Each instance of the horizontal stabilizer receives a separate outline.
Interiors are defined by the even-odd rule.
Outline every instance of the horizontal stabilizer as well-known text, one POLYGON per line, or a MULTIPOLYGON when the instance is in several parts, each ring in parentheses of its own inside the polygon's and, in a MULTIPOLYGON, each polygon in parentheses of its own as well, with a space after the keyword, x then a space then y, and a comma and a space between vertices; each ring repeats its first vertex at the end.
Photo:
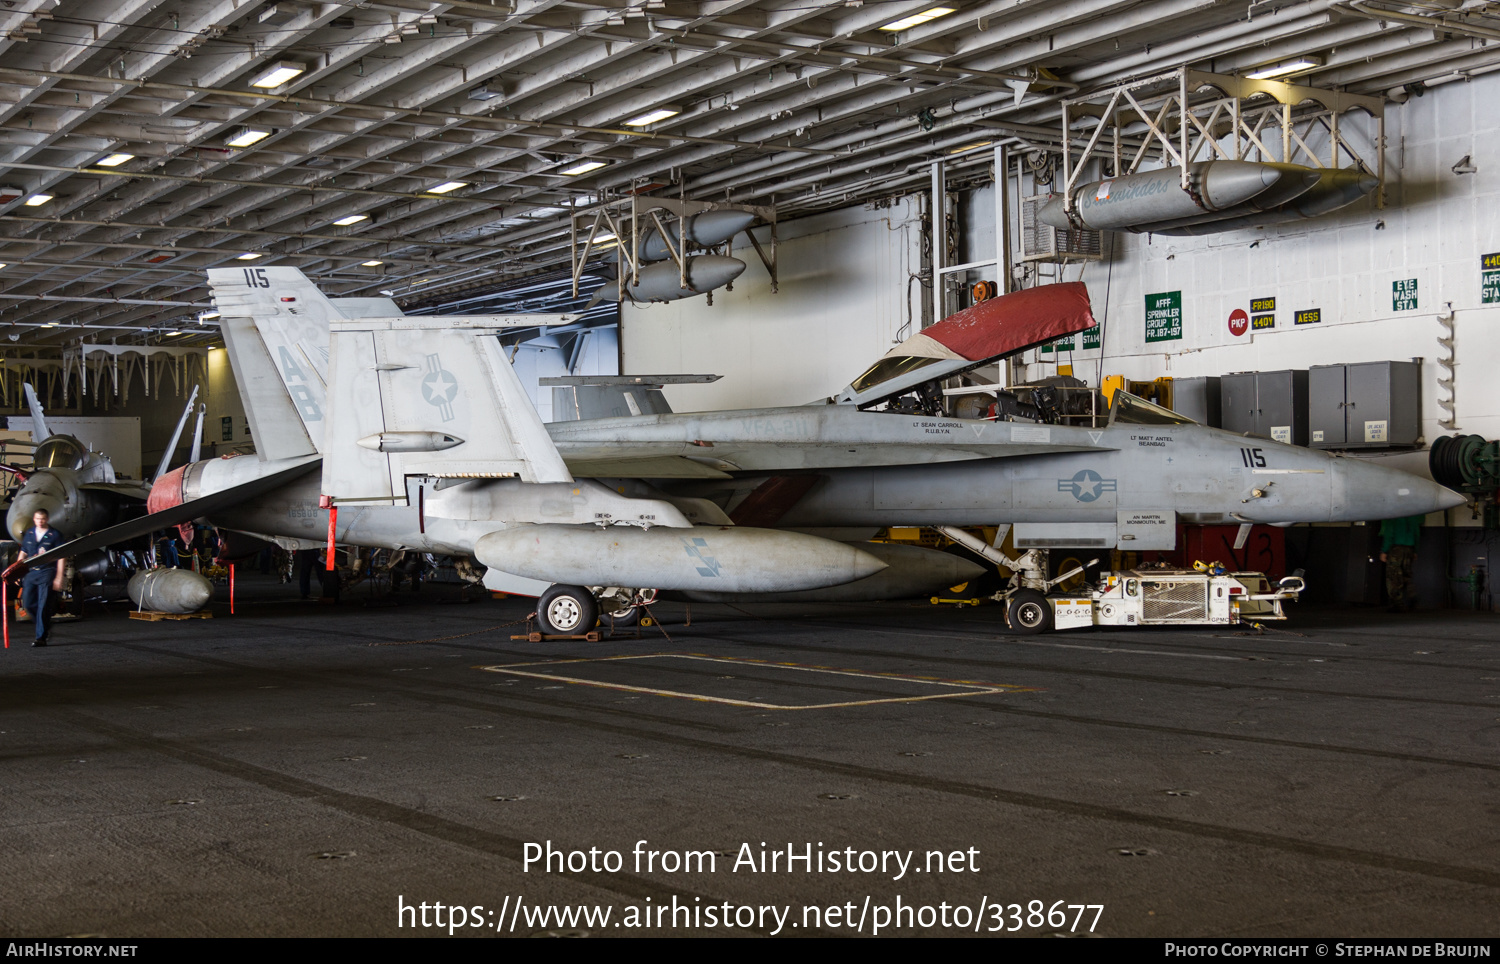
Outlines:
POLYGON ((200 518, 241 503, 287 484, 318 467, 319 459, 313 458, 284 470, 260 477, 236 486, 95 532, 13 565, 7 573, 18 568, 28 569, 45 565, 95 549, 109 547, 172 526, 200 518))

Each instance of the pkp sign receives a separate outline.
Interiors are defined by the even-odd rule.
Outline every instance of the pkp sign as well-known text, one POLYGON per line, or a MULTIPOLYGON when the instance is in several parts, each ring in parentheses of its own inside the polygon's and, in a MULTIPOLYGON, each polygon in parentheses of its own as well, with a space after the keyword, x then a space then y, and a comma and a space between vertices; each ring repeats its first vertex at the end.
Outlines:
POLYGON ((1242 309, 1235 309, 1230 315, 1228 321, 1228 327, 1231 334, 1236 337, 1242 336, 1248 331, 1250 322, 1247 312, 1242 309))

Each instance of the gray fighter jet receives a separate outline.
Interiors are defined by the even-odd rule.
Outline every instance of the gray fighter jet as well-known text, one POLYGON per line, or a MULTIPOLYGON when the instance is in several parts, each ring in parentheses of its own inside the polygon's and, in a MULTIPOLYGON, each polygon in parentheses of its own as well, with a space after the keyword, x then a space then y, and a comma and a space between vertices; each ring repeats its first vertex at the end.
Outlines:
MULTIPOLYGON (((1436 511, 1464 502, 1463 496, 1412 475, 1325 453, 1214 430, 1120 392, 1107 425, 1096 428, 927 415, 932 383, 1093 323, 1081 285, 1031 290, 968 309, 898 347, 827 404, 755 411, 652 415, 541 424, 495 337, 514 317, 347 317, 293 269, 269 268, 248 281, 236 270, 209 272, 256 439, 274 441, 258 456, 195 463, 160 480, 152 492, 153 513, 134 528, 208 516, 219 526, 273 539, 388 547, 471 556, 487 567, 487 587, 541 597, 538 611, 546 632, 573 632, 592 624, 599 609, 627 608, 642 590, 760 594, 818 591, 859 584, 905 563, 838 540, 851 527, 1013 525, 1022 585, 1035 585, 1049 546, 1171 548, 1177 521, 1250 525, 1378 519, 1436 511)), ((77 552, 93 543, 86 539, 56 552, 77 552)))
POLYGON ((23 386, 30 411, 36 445, 31 470, 9 468, 21 481, 7 510, 6 531, 17 542, 32 524, 32 515, 38 510, 48 511, 51 525, 66 537, 78 536, 112 524, 141 506, 149 495, 149 482, 117 479, 110 460, 73 436, 52 432, 47 425, 44 411, 30 383, 23 386))

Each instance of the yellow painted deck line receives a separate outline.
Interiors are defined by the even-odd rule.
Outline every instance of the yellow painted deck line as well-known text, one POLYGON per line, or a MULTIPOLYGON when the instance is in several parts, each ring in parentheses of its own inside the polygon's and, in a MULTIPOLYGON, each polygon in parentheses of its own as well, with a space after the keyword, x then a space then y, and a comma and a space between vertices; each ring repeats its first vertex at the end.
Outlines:
POLYGON ((871 673, 756 660, 749 660, 693 654, 658 653, 503 664, 477 667, 485 671, 597 688, 759 709, 787 711, 865 706, 893 703, 905 703, 983 695, 1003 695, 1007 693, 1035 691, 1028 688, 1009 685, 939 680, 886 673, 871 673), (921 696, 894 697, 807 705, 785 705, 619 683, 582 679, 535 671, 527 668, 651 658, 664 659, 685 659, 710 662, 751 665, 888 681, 897 680, 920 685, 949 687, 965 691, 932 694, 921 696))

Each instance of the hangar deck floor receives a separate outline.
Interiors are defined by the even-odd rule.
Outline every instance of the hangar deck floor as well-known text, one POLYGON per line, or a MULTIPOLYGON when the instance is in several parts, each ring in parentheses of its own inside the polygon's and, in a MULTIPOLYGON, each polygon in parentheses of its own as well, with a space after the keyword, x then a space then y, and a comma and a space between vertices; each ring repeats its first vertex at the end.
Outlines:
MULTIPOLYGON (((0 659, 1 931, 9 935, 432 935, 442 930, 398 925, 398 903, 478 906, 485 925, 458 934, 584 929, 597 933, 772 933, 776 920, 758 911, 750 928, 707 927, 706 907, 791 907, 781 934, 872 932, 883 908, 949 904, 949 920, 988 933, 1000 903, 1009 929, 1016 904, 1103 905, 1095 934, 1143 936, 1494 936, 1500 879, 1500 622, 1481 614, 1399 616, 1297 606, 1286 630, 1261 636, 1210 628, 1001 637, 995 609, 937 610, 923 604, 695 606, 687 628, 680 603, 659 606, 667 631, 595 643, 512 643, 525 600, 457 604, 453 587, 430 587, 390 608, 287 602, 287 587, 242 579, 238 617, 186 622, 140 623, 111 610, 59 629, 50 648, 34 651, 17 633, 0 659), (525 844, 548 842, 563 850, 619 851, 619 872, 522 870, 525 844), (822 850, 826 872, 756 873, 734 863, 743 842, 752 850, 822 850), (827 853, 915 851, 911 871, 828 872, 827 853), (637 840, 649 851, 716 851, 714 873, 635 869, 637 840), (671 906, 698 908, 698 925, 620 928, 631 908, 671 906), (543 924, 531 915, 551 904, 611 907, 609 924, 543 924), (932 850, 964 858, 926 866, 932 850)), ((1021 935, 1090 929, 1093 909, 1039 925, 1023 907, 1021 935)), ((916 918, 889 923, 885 933, 961 933, 916 918)))

